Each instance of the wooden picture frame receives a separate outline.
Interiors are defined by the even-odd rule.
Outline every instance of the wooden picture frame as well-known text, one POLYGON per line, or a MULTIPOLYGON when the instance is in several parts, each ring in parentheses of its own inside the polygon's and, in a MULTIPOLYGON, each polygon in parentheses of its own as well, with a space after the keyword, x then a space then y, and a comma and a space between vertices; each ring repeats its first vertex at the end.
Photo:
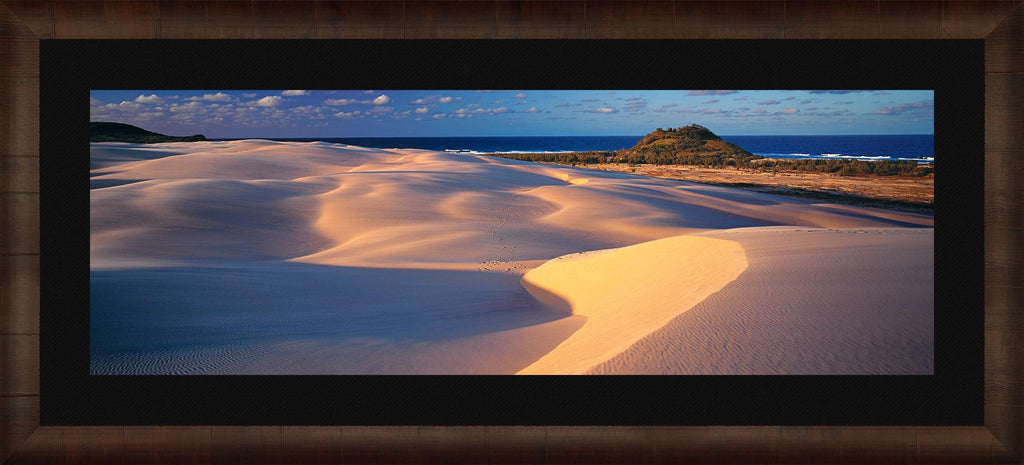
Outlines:
POLYGON ((0 463, 49 463, 72 462, 123 463, 513 463, 736 463, 1021 463, 1024 458, 1024 274, 1021 261, 1024 233, 1024 141, 1024 59, 1024 1, 868 1, 854 2, 768 1, 465 1, 401 2, 317 1, 120 1, 0 0, 0 270, 0 463), (984 427, 870 426, 573 427, 567 426, 343 426, 333 427, 269 426, 167 426, 39 427, 39 41, 52 38, 580 38, 742 38, 972 38, 985 40, 985 421, 984 427))

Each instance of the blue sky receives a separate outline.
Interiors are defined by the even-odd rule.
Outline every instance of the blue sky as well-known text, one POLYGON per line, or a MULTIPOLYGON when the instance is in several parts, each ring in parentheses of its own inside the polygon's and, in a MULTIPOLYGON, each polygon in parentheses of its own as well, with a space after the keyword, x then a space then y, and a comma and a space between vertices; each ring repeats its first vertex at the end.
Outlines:
POLYGON ((90 120, 124 122, 169 135, 203 134, 210 138, 362 137, 643 135, 659 127, 674 127, 697 123, 723 135, 904 134, 933 134, 934 119, 934 93, 930 90, 814 90, 810 91, 780 90, 495 90, 109 90, 91 91, 90 120))

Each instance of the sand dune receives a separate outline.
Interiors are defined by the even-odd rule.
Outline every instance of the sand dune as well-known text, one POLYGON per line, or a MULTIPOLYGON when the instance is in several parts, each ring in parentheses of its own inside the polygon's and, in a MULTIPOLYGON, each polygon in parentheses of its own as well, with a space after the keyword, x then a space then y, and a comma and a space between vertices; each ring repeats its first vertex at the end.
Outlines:
POLYGON ((699 235, 736 242, 746 250, 747 270, 716 293, 608 361, 592 368, 588 373, 645 374, 788 374, 792 375, 891 374, 925 375, 934 372, 933 341, 933 230, 896 228, 824 229, 776 228, 744 228, 699 235))
MULTIPOLYGON (((811 302, 842 301, 847 327, 868 278, 859 277, 840 289, 796 280, 816 271, 788 272, 790 265, 818 263, 814 250, 829 249, 837 258, 826 263, 835 276, 877 266, 894 283, 924 287, 919 278, 901 282, 901 259, 920 270, 930 266, 928 254, 894 255, 889 252, 930 247, 930 234, 887 234, 868 244, 852 235, 820 234, 806 242, 775 244, 778 229, 932 231, 932 216, 834 205, 691 183, 469 155, 408 149, 384 150, 334 144, 249 140, 154 144, 92 143, 91 242, 93 339, 93 373, 463 373, 628 373, 660 367, 675 373, 723 365, 699 360, 672 339, 689 330, 681 322, 694 312, 737 329, 748 316, 704 308, 716 301, 745 302, 754 313, 760 305, 749 279, 765 270, 778 277, 794 276, 769 307, 804 309, 787 317, 798 320, 811 302)), ((910 362, 870 356, 834 364, 843 372, 869 373, 899 371, 910 362)), ((900 337, 880 338, 895 319, 868 318, 851 338, 893 346, 900 337)), ((931 325, 929 301, 924 301, 899 322, 917 339, 931 325)), ((886 291, 872 294, 879 313, 907 304, 886 291)), ((743 373, 795 369, 795 364, 741 363, 743 373)), ((829 347, 818 344, 807 350, 828 366, 829 347)), ((715 339, 733 350, 732 342, 758 340, 715 339)), ((764 342, 793 351, 801 346, 764 342)), ((720 351, 704 354, 723 361, 720 351)))
POLYGON ((525 288, 540 300, 554 307, 565 301, 573 314, 586 317, 587 321, 579 330, 546 355, 522 370, 518 374, 582 373, 624 351, 640 338, 656 330, 738 277, 747 267, 743 249, 735 242, 696 236, 677 236, 618 249, 560 257, 528 272, 522 279, 525 288))

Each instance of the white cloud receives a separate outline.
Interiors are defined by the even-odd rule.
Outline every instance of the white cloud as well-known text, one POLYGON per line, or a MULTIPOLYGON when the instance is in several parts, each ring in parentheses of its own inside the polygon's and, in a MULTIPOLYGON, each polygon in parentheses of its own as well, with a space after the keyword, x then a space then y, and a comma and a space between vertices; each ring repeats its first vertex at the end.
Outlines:
POLYGON ((98 105, 103 102, 93 97, 90 97, 90 104, 93 105, 98 105))
POLYGON ((154 94, 148 96, 140 95, 133 101, 139 103, 162 103, 164 99, 154 94))
POLYGON ((256 97, 257 94, 255 93, 243 93, 242 96, 246 98, 252 98, 256 97))
POLYGON ((217 94, 205 94, 199 98, 195 96, 186 98, 185 100, 192 101, 209 101, 228 102, 232 101, 232 97, 230 95, 219 92, 215 93, 217 94))
POLYGON ((599 107, 599 108, 580 110, 574 110, 575 112, 584 113, 589 113, 610 114, 617 113, 618 111, 617 109, 610 107, 599 107))
POLYGON ((525 113, 534 113, 540 111, 536 108, 538 107, 532 107, 527 110, 523 111, 525 113))
POLYGON ((522 93, 519 93, 515 95, 512 98, 523 99, 527 97, 526 94, 522 93))
POLYGON ((770 100, 760 101, 762 102, 757 102, 758 105, 775 105, 780 103, 780 102, 774 99, 768 99, 770 100))
POLYGON ((506 107, 498 107, 496 108, 476 108, 470 112, 465 109, 456 110, 455 114, 483 114, 492 115, 506 113, 509 111, 506 107))
POLYGON ((170 107, 169 111, 176 113, 186 112, 193 113, 198 111, 202 109, 202 103, 198 101, 192 101, 185 104, 174 104, 170 107))
POLYGON ((298 96, 309 95, 307 91, 305 90, 286 90, 282 92, 282 95, 287 96, 298 96))
POLYGON ((381 95, 372 100, 371 103, 375 105, 383 105, 389 103, 392 99, 384 94, 381 94, 381 95))
POLYGON ((352 99, 348 99, 343 98, 339 99, 328 99, 323 102, 325 105, 336 106, 341 106, 361 103, 362 102, 352 99))
POLYGON ((358 111, 348 112, 343 112, 335 113, 334 116, 345 119, 351 119, 360 117, 362 114, 361 112, 357 110, 358 111))
POLYGON ((416 99, 410 102, 411 104, 422 105, 438 102, 439 103, 450 103, 460 101, 463 99, 461 97, 443 96, 428 96, 422 98, 416 99))
POLYGON ((789 109, 785 109, 780 113, 787 114, 795 114, 799 112, 799 109, 793 108, 789 109))
POLYGON ((446 115, 442 113, 438 114, 436 114, 431 117, 434 119, 439 119, 445 117, 446 115))
POLYGON ((928 101, 923 101, 907 103, 903 103, 895 107, 886 107, 871 113, 872 114, 883 115, 898 115, 906 113, 922 116, 928 116, 933 114, 934 106, 934 100, 926 100, 928 101))
POLYGON ((425 107, 416 108, 414 111, 414 113, 419 114, 425 114, 428 112, 428 108, 424 106, 425 107))
POLYGON ((244 103, 250 106, 270 107, 274 107, 281 101, 282 97, 278 96, 267 96, 256 100, 244 103))

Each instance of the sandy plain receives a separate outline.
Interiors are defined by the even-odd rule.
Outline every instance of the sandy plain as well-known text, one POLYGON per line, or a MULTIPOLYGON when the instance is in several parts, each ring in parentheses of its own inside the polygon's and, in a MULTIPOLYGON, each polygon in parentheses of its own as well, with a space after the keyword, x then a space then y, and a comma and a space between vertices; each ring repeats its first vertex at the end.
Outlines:
POLYGON ((96 374, 832 374, 930 374, 932 370, 933 219, 931 215, 833 204, 695 183, 462 154, 409 149, 387 150, 325 143, 247 140, 155 144, 97 143, 91 144, 91 373, 96 374))

